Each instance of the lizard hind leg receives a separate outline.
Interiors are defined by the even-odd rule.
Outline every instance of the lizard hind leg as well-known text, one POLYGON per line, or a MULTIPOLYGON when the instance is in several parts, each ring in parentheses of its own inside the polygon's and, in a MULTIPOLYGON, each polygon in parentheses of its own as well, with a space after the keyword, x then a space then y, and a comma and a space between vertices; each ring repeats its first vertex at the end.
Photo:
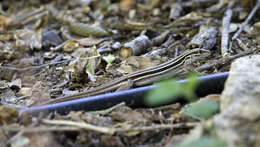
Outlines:
POLYGON ((128 90, 134 87, 134 81, 130 79, 128 80, 127 81, 122 83, 120 87, 116 90, 116 92, 121 91, 128 90))

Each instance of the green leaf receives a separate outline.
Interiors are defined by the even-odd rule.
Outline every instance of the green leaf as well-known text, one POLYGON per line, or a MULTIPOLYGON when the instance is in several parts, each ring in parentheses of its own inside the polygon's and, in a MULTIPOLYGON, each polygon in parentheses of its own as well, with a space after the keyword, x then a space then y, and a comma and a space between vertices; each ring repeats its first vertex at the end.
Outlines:
MULTIPOLYGON (((88 75, 91 81, 94 82, 96 81, 95 71, 100 61, 100 57, 99 59, 100 55, 98 51, 97 50, 97 49, 95 45, 91 48, 93 49, 93 53, 91 54, 94 56, 87 58, 84 59, 87 60, 88 60, 86 67, 86 72, 88 75)), ((82 57, 81 60, 84 60, 82 57)))
POLYGON ((114 55, 110 54, 106 56, 103 56, 103 59, 109 64, 110 64, 116 60, 114 59, 116 59, 114 55))
POLYGON ((213 137, 209 136, 203 136, 197 139, 188 141, 184 140, 185 141, 178 145, 176 146, 178 147, 227 147, 227 143, 223 140, 213 137))
POLYGON ((159 105, 165 103, 166 103, 173 100, 184 93, 181 92, 183 92, 182 87, 175 81, 164 81, 158 85, 158 87, 153 90, 149 92, 145 100, 147 104, 152 106, 159 105))
POLYGON ((110 33, 109 33, 103 28, 102 27, 88 24, 78 23, 70 23, 70 27, 69 28, 72 33, 82 36, 89 37, 87 36, 103 37, 110 36, 110 33))
POLYGON ((196 97, 195 90, 199 83, 198 78, 199 77, 195 74, 191 74, 188 76, 189 82, 187 82, 184 86, 185 91, 184 93, 186 97, 186 98, 188 101, 192 101, 196 100, 196 97))
POLYGON ((198 83, 197 77, 195 74, 191 74, 189 77, 189 82, 183 85, 181 85, 175 80, 169 80, 162 82, 159 86, 148 93, 145 100, 146 104, 151 105, 149 106, 154 106, 162 104, 165 104, 171 101, 173 101, 177 98, 181 96, 185 96, 185 99, 189 100, 187 101, 192 101, 196 99, 196 97, 195 90, 199 82, 198 83))
POLYGON ((220 111, 220 104, 218 100, 212 99, 208 99, 206 100, 201 100, 197 102, 186 105, 181 112, 183 114, 188 117, 189 117, 200 120, 206 120, 210 118, 220 111))

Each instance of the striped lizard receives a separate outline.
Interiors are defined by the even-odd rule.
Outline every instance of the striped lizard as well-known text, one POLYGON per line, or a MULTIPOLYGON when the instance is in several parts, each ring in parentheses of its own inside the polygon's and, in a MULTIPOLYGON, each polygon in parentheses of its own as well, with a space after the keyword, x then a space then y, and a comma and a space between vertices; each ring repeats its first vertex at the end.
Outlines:
POLYGON ((82 92, 71 95, 59 97, 55 99, 50 100, 39 105, 41 105, 52 104, 62 102, 78 99, 90 96, 101 94, 108 92, 113 91, 125 85, 130 81, 133 83, 132 87, 138 87, 154 83, 155 82, 164 79, 170 78, 176 76, 181 73, 182 70, 179 68, 185 65, 189 64, 192 62, 203 59, 209 56, 210 55, 210 51, 204 49, 200 49, 196 48, 198 49, 194 49, 187 51, 181 55, 169 61, 154 67, 138 71, 131 73, 125 75, 120 78, 113 80, 112 81, 92 89, 82 92))

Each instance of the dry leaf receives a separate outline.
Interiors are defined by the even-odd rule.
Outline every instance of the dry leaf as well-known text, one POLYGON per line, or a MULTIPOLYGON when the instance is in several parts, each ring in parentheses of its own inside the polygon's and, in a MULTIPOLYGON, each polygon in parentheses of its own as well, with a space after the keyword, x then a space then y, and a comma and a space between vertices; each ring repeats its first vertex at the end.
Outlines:
POLYGON ((120 0, 120 9, 124 11, 129 11, 129 10, 134 8, 136 3, 136 0, 120 0))
MULTIPOLYGON (((39 81, 35 83, 32 89, 32 95, 31 97, 35 104, 44 102, 45 101, 50 100, 50 96, 47 88, 43 86, 44 84, 43 82, 39 81)), ((30 103, 30 100, 28 100, 28 103, 30 103)))
POLYGON ((95 70, 96 70, 101 61, 100 55, 97 50, 96 47, 91 48, 93 49, 91 54, 92 56, 88 59, 86 60, 88 60, 88 64, 86 66, 86 73, 87 73, 89 77, 92 82, 95 82, 96 80, 95 70))
POLYGON ((103 41, 102 39, 94 38, 88 37, 90 38, 85 38, 77 40, 78 43, 83 46, 90 46, 97 45, 103 41))
POLYGON ((32 94, 32 88, 26 87, 22 87, 24 88, 21 88, 19 92, 23 95, 26 96, 31 96, 32 94))
POLYGON ((89 79, 92 81, 96 81, 95 75, 95 71, 96 69, 99 65, 101 61, 101 58, 99 54, 95 48, 78 48, 72 55, 78 58, 78 60, 76 61, 72 61, 69 66, 68 69, 71 73, 72 80, 75 81, 79 82, 83 82, 88 79, 89 79), (89 76, 86 76, 87 75, 89 76))
POLYGON ((28 145, 30 141, 28 138, 21 135, 18 136, 11 140, 11 143, 10 143, 12 147, 23 147, 28 146, 28 145))
POLYGON ((4 125, 12 123, 14 123, 18 117, 18 115, 19 115, 17 110, 11 107, 10 107, 3 105, 1 106, 0 107, 0 125, 4 125))
POLYGON ((148 119, 144 117, 145 116, 141 113, 134 110, 129 109, 125 109, 121 110, 120 108, 120 110, 112 112, 111 115, 111 116, 114 121, 116 120, 122 122, 126 122, 130 123, 134 125, 135 124, 144 124, 148 122, 148 119))
POLYGON ((121 65, 119 69, 118 70, 119 72, 124 73, 130 73, 136 71, 145 69, 154 67, 155 66, 159 64, 158 62, 153 62, 150 58, 144 57, 134 56, 130 56, 132 57, 127 58, 125 63, 121 65))
POLYGON ((69 42, 65 44, 63 48, 64 52, 71 52, 75 51, 75 49, 79 47, 79 43, 75 41, 69 41, 69 42))
POLYGON ((25 50, 29 50, 29 49, 31 50, 36 49, 40 50, 42 47, 42 30, 37 31, 27 30, 29 29, 26 29, 22 30, 22 31, 15 34, 16 44, 16 46, 20 48, 25 50))
POLYGON ((11 19, 4 16, 0 15, 0 30, 6 30, 6 29, 9 25, 11 21, 11 19))

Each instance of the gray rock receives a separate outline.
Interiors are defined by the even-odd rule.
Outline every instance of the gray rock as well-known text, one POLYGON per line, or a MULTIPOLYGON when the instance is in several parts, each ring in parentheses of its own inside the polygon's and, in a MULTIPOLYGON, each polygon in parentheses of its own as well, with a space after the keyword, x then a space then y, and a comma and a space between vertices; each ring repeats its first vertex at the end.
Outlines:
POLYGON ((226 140, 230 146, 236 146, 242 144, 246 146, 260 146, 260 83, 260 55, 250 56, 241 58, 235 61, 231 66, 230 75, 225 85, 225 89, 222 93, 221 100, 221 114, 214 118, 214 123, 216 132, 219 137, 226 140))
POLYGON ((45 30, 43 33, 43 43, 44 47, 49 48, 47 47, 53 46, 57 46, 63 42, 57 31, 53 30, 45 30))
POLYGON ((200 28, 199 32, 195 35, 189 43, 188 46, 191 48, 203 48, 209 50, 210 50, 214 47, 216 43, 216 39, 218 32, 217 28, 215 27, 202 25, 200 28))

